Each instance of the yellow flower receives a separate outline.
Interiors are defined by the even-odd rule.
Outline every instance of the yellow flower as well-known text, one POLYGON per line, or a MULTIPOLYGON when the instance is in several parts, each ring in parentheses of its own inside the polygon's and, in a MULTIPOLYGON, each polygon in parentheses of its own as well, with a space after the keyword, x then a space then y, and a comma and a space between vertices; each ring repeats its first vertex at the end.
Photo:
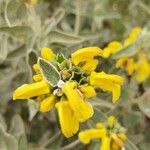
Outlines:
POLYGON ((52 50, 52 49, 45 47, 43 49, 42 47, 41 54, 42 58, 43 58, 50 61, 51 60, 54 58, 54 54, 52 50))
POLYGON ((79 123, 87 120, 93 116, 94 111, 92 105, 88 102, 87 102, 85 98, 91 98, 96 96, 96 92, 94 86, 99 82, 103 84, 98 84, 103 90, 113 91, 113 101, 120 97, 120 86, 122 83, 122 78, 114 75, 108 75, 102 72, 100 73, 96 73, 93 71, 97 68, 98 61, 93 57, 102 55, 102 50, 97 47, 90 47, 81 49, 76 52, 72 54, 71 61, 66 59, 62 54, 55 55, 51 49, 44 47, 41 51, 42 58, 39 58, 38 63, 33 65, 33 68, 36 74, 33 77, 34 83, 30 84, 26 84, 16 89, 13 95, 13 99, 26 99, 33 98, 39 102, 39 107, 41 112, 47 112, 51 110, 55 106, 56 106, 58 113, 60 125, 62 132, 67 138, 73 136, 79 129, 79 123), (90 77, 90 83, 88 82, 90 77))
POLYGON ((78 135, 79 138, 81 142, 85 144, 89 144, 90 143, 92 139, 97 139, 101 140, 101 143, 100 150, 113 150, 111 149, 115 148, 115 150, 121 150, 124 146, 124 142, 126 139, 125 131, 126 130, 122 131, 124 129, 117 121, 114 116, 110 116, 107 121, 108 122, 103 123, 99 122, 98 124, 97 122, 96 128, 92 129, 84 130, 86 131, 81 131, 78 135), (117 128, 118 130, 115 129, 117 128), (119 129, 118 127, 119 125, 119 129))
POLYGON ((75 115, 74 111, 71 108, 68 102, 69 101, 61 101, 56 104, 57 111, 58 109, 59 120, 61 127, 62 133, 68 138, 72 136, 78 131, 79 127, 79 122, 75 115))
POLYGON ((98 73, 94 72, 92 72, 90 76, 90 84, 93 85, 97 86, 103 90, 106 91, 111 91, 112 93, 112 98, 113 96, 112 100, 114 104, 118 99, 119 99, 121 90, 121 86, 123 83, 123 78, 117 75, 111 74, 107 74, 103 72, 98 73))
POLYGON ((135 64, 134 59, 126 57, 121 57, 123 58, 118 59, 116 64, 116 68, 121 68, 125 69, 129 76, 130 75, 131 75, 136 71, 137 67, 136 62, 135 64))
POLYGON ((135 27, 131 30, 131 31, 128 37, 124 42, 125 47, 126 46, 132 44, 134 41, 135 43, 135 41, 139 35, 142 30, 141 27, 137 27, 139 26, 135 27))
POLYGON ((78 89, 74 86, 74 82, 73 84, 69 82, 66 82, 64 86, 63 85, 62 90, 67 97, 68 101, 69 104, 71 108, 75 113, 76 118, 81 122, 83 122, 90 118, 91 116, 92 118, 93 112, 94 114, 92 106, 87 102, 83 99, 82 95, 79 90, 76 90, 78 89))
POLYGON ((46 83, 43 79, 42 81, 30 84, 25 84, 18 88, 16 90, 13 94, 13 98, 14 100, 19 99, 26 99, 37 96, 50 93, 51 88, 50 87, 48 83, 46 83))
POLYGON ((150 65, 146 56, 144 54, 143 58, 140 54, 141 59, 138 61, 137 65, 137 69, 135 75, 135 77, 138 82, 142 82, 146 80, 150 75, 150 65))
POLYGON ((100 48, 96 47, 86 47, 88 48, 83 48, 78 50, 71 55, 72 63, 75 65, 77 65, 82 62, 86 62, 90 60, 91 59, 92 59, 96 56, 101 56, 102 54, 102 50, 100 48))
POLYGON ((103 57, 106 58, 107 58, 112 54, 117 53, 120 49, 121 51, 122 46, 123 47, 121 43, 117 41, 111 41, 113 42, 109 43, 107 47, 103 49, 103 57))

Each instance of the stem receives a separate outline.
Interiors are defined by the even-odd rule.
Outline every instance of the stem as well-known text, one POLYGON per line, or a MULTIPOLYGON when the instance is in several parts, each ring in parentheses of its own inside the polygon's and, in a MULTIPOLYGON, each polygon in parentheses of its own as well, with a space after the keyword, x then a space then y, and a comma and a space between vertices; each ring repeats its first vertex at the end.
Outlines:
POLYGON ((48 145, 52 143, 60 136, 61 132, 59 130, 57 134, 56 134, 45 143, 40 147, 44 148, 48 146, 48 145))
POLYGON ((76 12, 75 25, 75 31, 74 31, 76 35, 78 35, 80 30, 81 20, 80 11, 81 13, 80 4, 81 4, 80 0, 77 0, 76 3, 76 12))
POLYGON ((81 141, 77 140, 73 142, 72 143, 65 146, 59 149, 60 150, 70 150, 74 147, 80 143, 80 142, 81 141))

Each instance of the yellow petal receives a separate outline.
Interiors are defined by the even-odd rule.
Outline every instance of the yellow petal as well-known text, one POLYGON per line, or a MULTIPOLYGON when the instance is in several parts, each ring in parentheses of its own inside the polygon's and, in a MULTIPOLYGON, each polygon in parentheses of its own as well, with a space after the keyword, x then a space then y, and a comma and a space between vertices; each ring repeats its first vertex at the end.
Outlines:
POLYGON ((112 139, 116 144, 117 145, 121 148, 125 145, 124 144, 120 138, 114 133, 112 133, 111 136, 112 139))
POLYGON ((104 58, 108 58, 110 55, 115 53, 119 51, 119 49, 120 51, 122 47, 123 47, 121 43, 117 41, 113 41, 110 43, 109 44, 106 48, 103 49, 103 56, 104 58))
POLYGON ((50 88, 49 84, 42 80, 42 81, 30 84, 25 84, 18 88, 17 88, 13 94, 13 100, 20 99, 26 99, 37 96, 50 93, 50 88))
POLYGON ((128 75, 131 75, 136 71, 137 67, 137 66, 133 59, 128 59, 126 71, 127 71, 128 75))
POLYGON ((128 75, 132 75, 136 70, 137 68, 136 64, 133 59, 127 57, 123 57, 119 59, 118 59, 116 64, 116 68, 120 68, 118 67, 125 69, 128 74, 128 75))
POLYGON ((83 48, 78 50, 71 55, 72 61, 73 64, 77 65, 81 62, 83 62, 89 59, 92 59, 96 56, 101 56, 102 54, 102 50, 100 48, 96 47, 85 47, 87 48, 83 48))
POLYGON ((87 72, 90 72, 95 70, 98 64, 98 60, 94 59, 88 59, 88 61, 87 59, 85 63, 82 67, 82 69, 87 72))
POLYGON ((80 92, 75 88, 74 88, 73 84, 69 83, 71 82, 66 82, 62 88, 62 90, 65 94, 66 95, 70 106, 74 112, 76 116, 79 121, 83 122, 90 118, 91 116, 92 118, 93 113, 93 109, 91 105, 89 103, 82 99, 82 97, 81 97, 82 95, 79 95, 82 93, 78 93, 80 92))
POLYGON ((100 122, 99 122, 96 124, 96 128, 100 129, 105 128, 104 124, 100 122))
POLYGON ((52 49, 45 47, 43 49, 42 47, 41 54, 42 58, 46 59, 47 60, 52 60, 54 57, 55 56, 52 50, 52 49))
POLYGON ((114 125, 116 121, 116 118, 114 116, 110 116, 110 118, 109 116, 107 120, 110 125, 114 125))
POLYGON ((146 80, 150 75, 150 65, 147 58, 145 56, 141 58, 137 64, 137 71, 135 75, 135 77, 138 82, 142 82, 146 80))
POLYGON ((123 141, 125 141, 127 138, 127 136, 123 133, 118 133, 118 137, 123 141))
POLYGON ((123 83, 123 78, 117 75, 111 74, 107 74, 103 72, 98 73, 94 72, 92 72, 90 76, 90 83, 91 85, 95 85, 104 90, 105 91, 111 91, 113 96, 112 101, 115 102, 119 99, 121 90, 121 86, 123 83))
POLYGON ((51 110, 54 106, 56 102, 56 97, 53 95, 50 96, 41 101, 40 106, 40 111, 43 112, 47 112, 51 110))
POLYGON ((34 71, 38 74, 40 73, 40 69, 38 65, 39 64, 34 64, 33 67, 34 71))
POLYGON ((33 80, 37 82, 37 81, 41 81, 43 78, 41 74, 38 74, 33 76, 33 80))
POLYGON ((68 138, 72 136, 77 133, 77 132, 79 128, 79 123, 75 116, 74 112, 73 111, 70 107, 70 106, 67 101, 61 101, 56 104, 57 111, 58 109, 59 120, 62 132, 64 135, 64 136, 68 138))
POLYGON ((84 97, 89 98, 95 97, 96 95, 96 94, 95 90, 93 86, 89 86, 83 85, 79 87, 80 90, 84 96, 84 97))
POLYGON ((111 150, 111 146, 110 148, 111 144, 110 146, 111 139, 107 136, 103 137, 102 140, 100 150, 111 150))
POLYGON ((139 34, 142 30, 142 28, 137 26, 138 27, 134 27, 131 31, 128 38, 126 40, 125 38, 124 45, 126 46, 133 43, 133 41, 134 43, 137 38, 139 34))
POLYGON ((80 141, 85 144, 91 143, 89 142, 93 139, 98 139, 104 137, 106 134, 106 130, 104 129, 91 129, 87 130, 80 132, 78 136, 79 136, 80 141))

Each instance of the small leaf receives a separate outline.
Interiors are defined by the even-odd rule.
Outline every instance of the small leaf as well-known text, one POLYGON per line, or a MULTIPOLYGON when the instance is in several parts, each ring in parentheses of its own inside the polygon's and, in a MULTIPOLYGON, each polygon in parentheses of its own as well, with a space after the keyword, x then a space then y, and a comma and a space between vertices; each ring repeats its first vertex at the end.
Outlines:
POLYGON ((50 85, 54 87, 55 86, 56 86, 61 77, 60 76, 60 75, 55 66, 54 66, 49 62, 41 58, 39 58, 38 63, 38 64, 40 67, 41 72, 42 74, 45 78, 50 84, 50 85))
POLYGON ((130 45, 129 45, 123 48, 118 52, 115 54, 113 54, 112 58, 115 59, 117 59, 121 57, 128 56, 129 57, 134 55, 137 51, 136 47, 134 47, 136 46, 132 44, 130 45))

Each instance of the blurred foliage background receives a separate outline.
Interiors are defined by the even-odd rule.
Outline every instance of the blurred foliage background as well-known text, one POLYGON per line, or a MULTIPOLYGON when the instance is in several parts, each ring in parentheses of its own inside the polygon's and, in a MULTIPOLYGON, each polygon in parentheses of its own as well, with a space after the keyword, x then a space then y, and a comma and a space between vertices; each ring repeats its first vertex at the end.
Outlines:
MULTIPOLYGON (((68 56, 74 51, 79 48, 87 46, 98 46, 101 48, 105 47, 110 41, 115 40, 122 41, 129 33, 134 26, 141 26, 145 31, 143 40, 140 45, 145 48, 149 58, 150 58, 150 32, 149 28, 150 10, 150 0, 77 0, 73 1, 69 0, 40 0, 34 5, 30 4, 30 0, 0 0, 0 150, 24 150, 28 149, 45 150, 54 149, 65 150, 69 149, 74 150, 80 149, 97 150, 99 145, 96 141, 86 146, 82 145, 77 139, 77 136, 67 139, 62 135, 59 129, 58 119, 55 110, 43 114, 38 112, 39 108, 37 102, 32 100, 24 101, 12 101, 12 93, 16 88, 24 83, 29 83, 32 79, 33 71, 32 66, 36 61, 42 47, 46 46, 52 48, 55 53, 61 52, 68 56)), ((115 105, 111 103, 109 94, 100 93, 98 96, 91 101, 92 105, 95 106, 95 115, 85 125, 81 125, 82 129, 92 127, 95 122, 105 119, 106 115, 114 114, 128 130, 127 134, 129 138, 126 143, 126 150, 149 150, 150 144, 150 80, 148 80, 139 86, 133 78, 131 81, 125 83, 119 103, 115 105), (144 92, 141 92, 141 86, 142 88, 144 92)), ((114 60, 112 59, 104 60, 100 60, 101 66, 106 72, 120 74, 122 73, 114 68, 113 69, 114 60)))

